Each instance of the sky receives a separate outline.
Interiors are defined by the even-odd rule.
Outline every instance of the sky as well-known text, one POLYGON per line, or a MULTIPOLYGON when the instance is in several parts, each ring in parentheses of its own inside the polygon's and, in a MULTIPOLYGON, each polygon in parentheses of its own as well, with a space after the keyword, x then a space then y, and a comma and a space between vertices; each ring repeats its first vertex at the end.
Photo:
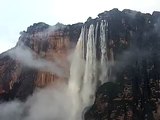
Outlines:
POLYGON ((28 27, 34 23, 40 22, 44 22, 50 25, 54 25, 58 22, 65 24, 71 24, 79 22, 85 22, 89 16, 90 17, 95 18, 100 13, 104 11, 114 9, 112 8, 117 8, 120 10, 126 9, 130 9, 140 11, 146 13, 151 13, 154 11, 160 11, 160 0, 0 0, 0 53, 1 53, 15 46, 18 39, 20 35, 20 31, 26 30, 27 28, 28 27))

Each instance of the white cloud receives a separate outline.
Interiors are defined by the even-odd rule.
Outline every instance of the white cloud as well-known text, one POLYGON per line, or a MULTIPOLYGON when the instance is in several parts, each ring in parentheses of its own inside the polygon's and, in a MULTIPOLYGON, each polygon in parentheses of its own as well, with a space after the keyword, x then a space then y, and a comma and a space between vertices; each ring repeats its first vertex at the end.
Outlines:
POLYGON ((19 62, 23 65, 28 66, 28 67, 33 68, 47 72, 52 73, 50 74, 55 74, 59 76, 63 77, 65 76, 64 71, 64 69, 58 65, 58 63, 54 61, 55 62, 51 61, 47 61, 46 59, 40 58, 39 55, 38 57, 36 53, 27 47, 26 47, 22 45, 20 46, 18 46, 14 49, 13 49, 7 53, 11 56, 11 57, 19 62))
POLYGON ((70 120, 71 114, 73 112, 72 105, 73 104, 72 101, 70 94, 66 85, 62 85, 61 83, 61 85, 54 88, 52 85, 52 87, 48 87, 44 89, 35 91, 35 93, 26 100, 27 101, 23 103, 18 101, 14 101, 6 103, 1 103, 0 106, 0 119, 3 120, 70 120))

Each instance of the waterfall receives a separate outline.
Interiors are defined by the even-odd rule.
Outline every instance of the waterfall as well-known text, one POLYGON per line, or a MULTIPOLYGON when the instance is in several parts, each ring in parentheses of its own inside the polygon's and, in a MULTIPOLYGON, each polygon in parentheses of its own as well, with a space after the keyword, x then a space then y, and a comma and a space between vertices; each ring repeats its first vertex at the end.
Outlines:
POLYGON ((82 27, 80 36, 78 41, 76 47, 71 65, 70 72, 70 77, 69 81, 68 86, 72 99, 73 106, 72 107, 72 115, 70 119, 71 120, 81 120, 81 114, 85 107, 92 105, 94 101, 95 93, 97 86, 98 80, 101 80, 101 83, 107 82, 108 78, 108 68, 107 45, 106 30, 108 25, 107 25, 105 21, 101 21, 101 22, 100 26, 98 22, 97 21, 96 28, 92 23, 89 28, 88 30, 87 27, 82 27), (97 59, 96 55, 97 51, 96 47, 98 42, 98 28, 100 28, 100 48, 101 54, 100 63, 100 67, 97 66, 97 59), (98 70, 102 71, 100 77, 98 77, 98 70))
POLYGON ((85 28, 82 28, 81 31, 81 33, 78 41, 76 47, 75 51, 73 56, 74 56, 71 64, 70 71, 69 87, 70 88, 77 92, 81 91, 80 90, 80 85, 81 87, 84 71, 84 44, 85 40, 84 42, 85 38, 85 28))
POLYGON ((95 30, 95 45, 97 45, 98 35, 98 31, 99 23, 97 22, 95 30))
POLYGON ((84 47, 85 33, 85 29, 84 26, 81 30, 81 33, 78 41, 76 47, 73 57, 73 58, 70 69, 70 77, 68 85, 69 91, 71 95, 72 99, 72 101, 73 105, 71 109, 72 109, 72 114, 70 120, 80 120, 81 115, 80 114, 82 105, 81 100, 80 92, 83 81, 84 69, 84 64, 85 66, 84 59, 84 47))
POLYGON ((90 25, 88 36, 86 56, 85 72, 84 75, 83 84, 81 93, 82 95, 82 101, 84 105, 85 106, 91 104, 89 103, 93 103, 93 99, 94 97, 95 91, 97 80, 97 73, 96 69, 97 71, 96 64, 96 48, 95 41, 94 30, 94 26, 92 25, 90 25))
POLYGON ((108 63, 107 50, 107 46, 106 42, 107 44, 106 37, 107 39, 106 34, 106 29, 107 25, 105 21, 102 20, 101 22, 100 29, 100 39, 101 53, 101 72, 100 79, 101 83, 107 82, 108 80, 108 63))

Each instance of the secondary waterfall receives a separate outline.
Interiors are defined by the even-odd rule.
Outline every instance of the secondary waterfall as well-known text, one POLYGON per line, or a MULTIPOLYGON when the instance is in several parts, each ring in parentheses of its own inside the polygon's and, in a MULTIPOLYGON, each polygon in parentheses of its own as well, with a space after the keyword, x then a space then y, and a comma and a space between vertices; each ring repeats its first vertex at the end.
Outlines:
POLYGON ((101 72, 100 79, 101 83, 103 83, 107 81, 108 81, 108 65, 107 67, 108 63, 107 50, 107 43, 106 39, 107 41, 106 32, 106 26, 107 28, 106 22, 102 20, 101 22, 100 29, 100 39, 101 53, 101 72))
POLYGON ((106 30, 108 25, 105 21, 101 21, 100 26, 98 22, 95 27, 92 23, 89 28, 88 30, 87 27, 82 27, 80 36, 78 41, 76 47, 71 65, 70 72, 70 77, 68 85, 69 90, 71 94, 72 98, 73 105, 71 109, 73 110, 72 113, 70 120, 81 120, 81 114, 84 108, 93 104, 98 81, 100 80, 102 84, 103 83, 107 81, 108 81, 108 68, 107 45, 107 40, 106 35, 107 31, 106 30), (97 49, 96 47, 98 42, 100 42, 100 61, 98 61, 97 56, 97 49), (102 71, 98 77, 98 71, 102 71), (100 67, 99 67, 97 63, 100 63, 100 67), (99 38, 98 36, 98 31, 100 36, 99 38), (100 28, 100 31, 97 30, 100 28), (98 41, 99 39, 100 37, 100 41, 98 41))

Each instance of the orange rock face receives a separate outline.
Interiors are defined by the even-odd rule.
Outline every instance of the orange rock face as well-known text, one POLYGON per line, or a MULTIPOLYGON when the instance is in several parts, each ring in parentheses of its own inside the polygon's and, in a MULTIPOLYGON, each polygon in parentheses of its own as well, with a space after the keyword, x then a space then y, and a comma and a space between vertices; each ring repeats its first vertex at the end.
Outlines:
POLYGON ((48 38, 44 40, 41 40, 34 36, 31 38, 33 41, 33 50, 37 52, 39 56, 49 61, 52 61, 57 63, 59 67, 62 67, 64 71, 66 76, 65 76, 66 78, 47 72, 38 71, 37 78, 35 81, 37 87, 43 87, 49 84, 54 82, 56 80, 63 80, 68 78, 69 66, 68 56, 70 53, 71 47, 70 38, 68 34, 64 33, 62 32, 64 31, 57 31, 52 33, 44 38, 48 38), (42 49, 45 48, 45 50, 42 49), (65 34, 67 35, 64 35, 65 34))
MULTIPOLYGON (((70 39, 68 35, 64 36, 63 33, 59 32, 61 33, 54 33, 54 34, 49 36, 47 41, 44 42, 48 42, 48 46, 49 45, 45 52, 43 51, 41 51, 39 52, 40 56, 45 58, 46 60, 56 62, 58 65, 59 66, 63 68, 65 76, 62 77, 48 72, 44 72, 40 71, 38 72, 36 81, 35 82, 37 87, 43 87, 52 83, 56 80, 66 80, 68 79, 69 71, 69 66, 68 56, 70 53, 70 39)), ((37 43, 34 44, 37 45, 37 43)), ((35 47, 36 48, 40 46, 35 47)))
MULTIPOLYGON (((0 55, 0 94, 3 93, 12 94, 12 92, 14 92, 14 96, 20 98, 22 97, 22 99, 32 93, 34 88, 37 87, 44 87, 51 84, 54 84, 54 82, 59 81, 67 82, 69 75, 69 67, 70 65, 69 56, 75 45, 80 33, 81 28, 81 24, 66 26, 62 29, 58 29, 51 31, 46 31, 48 32, 45 31, 51 28, 47 25, 43 23, 38 23, 28 28, 26 32, 23 32, 15 48, 12 49, 0 55), (12 58, 8 53, 13 50, 22 45, 22 44, 28 48, 33 52, 35 53, 34 56, 36 58, 40 58, 46 61, 56 63, 56 65, 62 69, 64 73, 63 76, 57 75, 48 71, 32 68, 32 66, 27 66, 23 64, 21 64, 17 58, 12 58), (72 36, 72 32, 78 32, 77 36, 73 35, 72 36), (76 28, 75 30, 71 30, 69 29, 74 29, 74 25, 76 28), (45 26, 45 30, 43 30, 44 25, 45 26)), ((17 52, 21 52, 23 51, 19 51, 17 52)), ((23 58, 26 59, 28 58, 23 58)))

